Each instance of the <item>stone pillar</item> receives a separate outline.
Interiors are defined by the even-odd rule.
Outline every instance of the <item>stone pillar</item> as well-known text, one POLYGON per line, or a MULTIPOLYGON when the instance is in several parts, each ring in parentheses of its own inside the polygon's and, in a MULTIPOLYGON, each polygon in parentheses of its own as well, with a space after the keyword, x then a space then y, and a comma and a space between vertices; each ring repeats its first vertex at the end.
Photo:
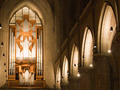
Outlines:
POLYGON ((69 77, 69 90, 80 90, 79 84, 80 78, 69 77))
POLYGON ((95 90, 110 90, 111 89, 110 86, 110 55, 101 54, 98 54, 94 55, 94 63, 95 77, 95 90))
POLYGON ((120 45, 120 27, 116 27, 116 33, 113 40, 111 48, 112 53, 112 57, 113 59, 111 65, 112 65, 113 73, 112 83, 112 87, 113 89, 111 90, 120 90, 120 82, 119 84, 120 78, 119 79, 120 73, 120 47, 119 49, 120 45))
POLYGON ((92 67, 81 67, 79 68, 80 78, 80 90, 94 90, 94 68, 92 67))
POLYGON ((61 90, 69 90, 69 86, 67 85, 61 85, 61 90))

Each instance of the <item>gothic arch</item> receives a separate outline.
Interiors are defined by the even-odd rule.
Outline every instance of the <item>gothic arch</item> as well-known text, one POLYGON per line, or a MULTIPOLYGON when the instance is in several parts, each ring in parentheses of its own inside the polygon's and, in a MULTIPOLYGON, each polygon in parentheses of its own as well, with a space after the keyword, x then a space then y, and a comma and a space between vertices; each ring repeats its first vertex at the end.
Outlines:
POLYGON ((97 45, 98 52, 106 53, 111 50, 111 46, 114 36, 116 32, 116 28, 117 24, 116 17, 112 7, 109 3, 105 2, 102 9, 100 17, 99 25, 98 32, 98 45, 97 43, 98 47, 97 45))
POLYGON ((62 88, 60 87, 61 79, 61 70, 59 65, 58 64, 56 75, 56 88, 58 89, 62 88))
POLYGON ((66 56, 64 56, 63 64, 62 69, 62 83, 63 85, 67 85, 68 83, 68 60, 66 56))
POLYGON ((85 67, 89 67, 93 62, 93 37, 91 31, 87 26, 85 29, 85 30, 83 38, 82 47, 81 59, 82 61, 81 65, 84 67, 85 65, 85 67))
MULTIPOLYGON (((44 33, 43 32, 44 38, 44 43, 43 41, 44 47, 44 59, 46 59, 46 61, 44 62, 44 66, 48 66, 48 64, 49 62, 49 67, 48 67, 45 68, 45 75, 44 73, 45 78, 43 79, 47 80, 46 82, 47 86, 52 88, 54 86, 55 82, 55 80, 53 70, 53 65, 52 60, 54 59, 51 54, 55 52, 52 46, 54 45, 50 44, 47 43, 53 43, 55 40, 54 41, 53 25, 53 14, 51 9, 47 1, 48 0, 38 0, 34 1, 30 0, 8 0, 4 5, 2 9, 1 10, 1 17, 0 19, 2 23, 2 30, 4 30, 6 32, 4 36, 6 38, 5 42, 7 46, 7 47, 9 46, 8 41, 9 43, 9 21, 12 16, 14 13, 15 12, 21 8, 25 6, 30 7, 30 9, 31 9, 36 12, 41 19, 43 23, 44 29, 43 27, 44 33), (50 71, 47 69, 51 68, 51 70, 50 71), (51 80, 48 78, 51 77, 51 80), (50 41, 49 39, 50 37, 50 41), (47 64, 46 62, 47 62, 48 62, 47 64), (50 57, 52 58, 49 58, 50 57)), ((7 52, 6 59, 8 63, 8 56, 9 56, 7 52)), ((6 51, 8 51, 8 48, 7 49, 6 47, 6 51)))
POLYGON ((70 68, 70 75, 74 77, 77 77, 78 71, 78 59, 79 57, 78 56, 79 54, 77 46, 74 44, 73 45, 71 55, 70 68))

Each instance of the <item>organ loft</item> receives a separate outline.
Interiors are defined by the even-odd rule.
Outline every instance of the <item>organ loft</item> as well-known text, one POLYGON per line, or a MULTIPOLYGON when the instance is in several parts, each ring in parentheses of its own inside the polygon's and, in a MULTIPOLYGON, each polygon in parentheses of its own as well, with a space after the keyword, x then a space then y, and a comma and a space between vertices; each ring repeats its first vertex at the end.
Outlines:
POLYGON ((43 26, 41 21, 37 14, 31 10, 27 7, 23 7, 23 8, 19 10, 11 17, 10 24, 10 29, 9 52, 9 63, 8 86, 15 86, 15 84, 22 85, 35 85, 39 87, 45 87, 44 72, 43 65, 44 61, 43 54, 43 26), (40 84, 40 86, 36 85, 39 84, 40 84))

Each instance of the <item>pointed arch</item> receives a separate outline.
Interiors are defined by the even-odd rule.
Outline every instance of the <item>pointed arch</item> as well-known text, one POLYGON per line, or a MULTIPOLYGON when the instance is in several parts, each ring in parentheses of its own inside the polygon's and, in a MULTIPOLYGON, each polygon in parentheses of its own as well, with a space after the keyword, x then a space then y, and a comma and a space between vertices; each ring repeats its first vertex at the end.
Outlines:
POLYGON ((80 64, 84 67, 85 65, 85 67, 89 67, 91 63, 92 65, 93 61, 93 39, 91 31, 87 26, 85 29, 82 45, 82 52, 81 57, 82 63, 80 64))
POLYGON ((65 85, 69 84, 68 83, 68 60, 66 56, 64 56, 63 64, 62 71, 62 83, 65 85))
POLYGON ((103 6, 103 10, 102 8, 99 24, 98 33, 98 52, 105 53, 106 53, 111 50, 111 45, 114 37, 116 33, 116 28, 117 24, 115 23, 117 23, 115 14, 112 7, 109 3, 105 2, 103 6))
POLYGON ((58 89, 62 88, 60 87, 61 79, 61 70, 58 64, 56 75, 56 88, 58 89))
POLYGON ((74 44, 73 45, 71 55, 71 60, 70 64, 71 62, 70 67, 70 75, 74 77, 77 77, 78 71, 78 54, 79 54, 77 46, 74 44))

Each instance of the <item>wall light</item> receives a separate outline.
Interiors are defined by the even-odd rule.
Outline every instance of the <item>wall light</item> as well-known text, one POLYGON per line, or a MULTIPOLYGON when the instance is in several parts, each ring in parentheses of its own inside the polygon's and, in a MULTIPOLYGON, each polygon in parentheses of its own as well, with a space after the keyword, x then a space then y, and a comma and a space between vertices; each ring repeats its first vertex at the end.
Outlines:
POLYGON ((84 60, 84 56, 83 54, 83 58, 84 60))
POLYGON ((80 77, 80 74, 77 74, 78 77, 80 77))
POLYGON ((1 47, 3 47, 3 42, 1 42, 1 47))
POLYGON ((96 48, 96 45, 94 45, 94 48, 96 48))
POLYGON ((108 50, 108 53, 111 53, 111 50, 108 50))
POLYGON ((5 54, 3 52, 3 57, 5 57, 5 54))
POLYGON ((78 66, 76 65, 78 64, 74 64, 74 67, 78 66))
POLYGON ((90 67, 93 67, 93 64, 90 64, 90 67))
POLYGON ((0 24, 0 29, 2 29, 1 22, 0 24))
POLYGON ((111 33, 113 31, 113 27, 111 27, 110 30, 111 33))

